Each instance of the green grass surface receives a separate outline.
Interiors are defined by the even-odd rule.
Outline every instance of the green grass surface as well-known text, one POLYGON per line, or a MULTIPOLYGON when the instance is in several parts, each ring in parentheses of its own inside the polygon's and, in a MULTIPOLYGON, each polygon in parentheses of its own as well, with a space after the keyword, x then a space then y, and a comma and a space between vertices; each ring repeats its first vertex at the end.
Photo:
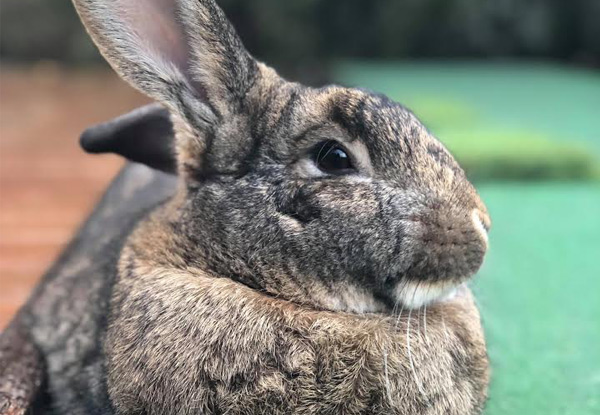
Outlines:
POLYGON ((388 63, 344 62, 337 65, 334 71, 335 78, 343 84, 356 85, 383 92, 412 109, 453 153, 473 180, 515 179, 526 180, 597 180, 600 176, 600 126, 599 114, 600 108, 600 76, 590 72, 529 64, 510 65, 459 63, 388 63))
POLYGON ((592 415, 600 412, 600 186, 594 184, 490 185, 479 188, 492 216, 493 226, 490 237, 490 252, 475 284, 475 290, 483 318, 493 370, 491 393, 486 415, 522 414, 527 415, 592 415))

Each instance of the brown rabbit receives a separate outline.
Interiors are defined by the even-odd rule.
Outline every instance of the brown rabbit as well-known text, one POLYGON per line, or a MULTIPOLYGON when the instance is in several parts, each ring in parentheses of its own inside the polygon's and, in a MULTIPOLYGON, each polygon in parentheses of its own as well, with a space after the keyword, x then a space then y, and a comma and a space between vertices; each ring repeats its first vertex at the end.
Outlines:
MULTIPOLYGON (((478 314, 464 282, 479 269, 486 251, 489 220, 483 203, 451 155, 407 109, 381 95, 335 86, 316 89, 285 81, 271 69, 251 57, 213 0, 74 0, 80 16, 105 57, 124 79, 164 105, 169 110, 175 133, 172 159, 167 145, 155 154, 137 158, 178 174, 176 184, 164 174, 138 170, 146 179, 135 191, 160 194, 127 214, 110 212, 117 200, 99 205, 112 229, 102 241, 114 249, 104 268, 96 270, 95 288, 82 288, 81 315, 90 321, 60 332, 40 288, 12 330, 25 332, 23 344, 35 344, 46 367, 45 383, 34 407, 65 413, 170 414, 208 413, 213 414, 374 414, 479 414, 485 401, 488 379, 488 363, 478 314)), ((116 145, 118 151, 136 161, 136 145, 116 145)), ((81 264, 69 275, 78 275, 91 264, 81 264)))

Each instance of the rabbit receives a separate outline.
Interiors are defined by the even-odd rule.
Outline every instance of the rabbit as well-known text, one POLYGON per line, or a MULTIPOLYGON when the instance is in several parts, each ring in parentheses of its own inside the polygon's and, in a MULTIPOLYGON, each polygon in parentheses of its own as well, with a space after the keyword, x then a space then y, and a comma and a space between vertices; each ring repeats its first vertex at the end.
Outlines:
POLYGON ((484 407, 489 379, 489 365, 479 315, 466 282, 479 270, 487 250, 490 219, 484 204, 451 154, 408 109, 378 93, 333 85, 316 89, 286 80, 247 53, 231 24, 213 0, 74 0, 76 9, 95 43, 119 76, 161 104, 141 113, 169 121, 170 129, 158 129, 170 140, 146 140, 108 128, 111 140, 85 135, 81 143, 91 151, 114 151, 165 171, 172 192, 140 210, 129 224, 120 229, 112 277, 102 280, 100 316, 86 360, 95 362, 88 378, 79 374, 78 393, 48 375, 46 398, 59 413, 171 414, 359 414, 478 414, 484 407))

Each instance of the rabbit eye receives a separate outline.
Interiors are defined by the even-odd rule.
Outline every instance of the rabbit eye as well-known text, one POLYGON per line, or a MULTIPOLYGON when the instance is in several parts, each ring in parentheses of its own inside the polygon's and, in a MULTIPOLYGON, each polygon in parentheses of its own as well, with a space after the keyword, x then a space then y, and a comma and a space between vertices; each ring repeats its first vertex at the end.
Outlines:
POLYGON ((326 173, 339 175, 349 173, 354 170, 350 157, 344 148, 335 141, 331 140, 318 144, 313 151, 313 158, 315 163, 319 169, 326 173))

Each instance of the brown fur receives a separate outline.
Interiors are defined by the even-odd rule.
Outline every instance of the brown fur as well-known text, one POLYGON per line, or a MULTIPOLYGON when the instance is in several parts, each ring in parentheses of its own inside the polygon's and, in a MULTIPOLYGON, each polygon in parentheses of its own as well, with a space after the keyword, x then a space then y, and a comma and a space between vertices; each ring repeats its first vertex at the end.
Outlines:
POLYGON ((215 278, 198 269, 165 268, 157 259, 168 252, 170 263, 183 263, 172 251, 174 235, 160 225, 172 207, 167 207, 164 212, 157 212, 135 232, 121 257, 119 279, 112 301, 111 322, 106 341, 109 392, 119 413, 178 414, 208 413, 249 414, 327 413, 336 414, 463 414, 479 412, 483 406, 489 373, 485 348, 476 307, 466 287, 453 301, 432 305, 424 311, 403 312, 397 316, 372 314, 360 315, 316 310, 263 294, 225 278, 215 278))
POLYGON ((2 334, 0 338, 0 413, 4 415, 23 415, 40 387, 43 379, 43 365, 41 355, 26 330, 13 322, 2 334))

